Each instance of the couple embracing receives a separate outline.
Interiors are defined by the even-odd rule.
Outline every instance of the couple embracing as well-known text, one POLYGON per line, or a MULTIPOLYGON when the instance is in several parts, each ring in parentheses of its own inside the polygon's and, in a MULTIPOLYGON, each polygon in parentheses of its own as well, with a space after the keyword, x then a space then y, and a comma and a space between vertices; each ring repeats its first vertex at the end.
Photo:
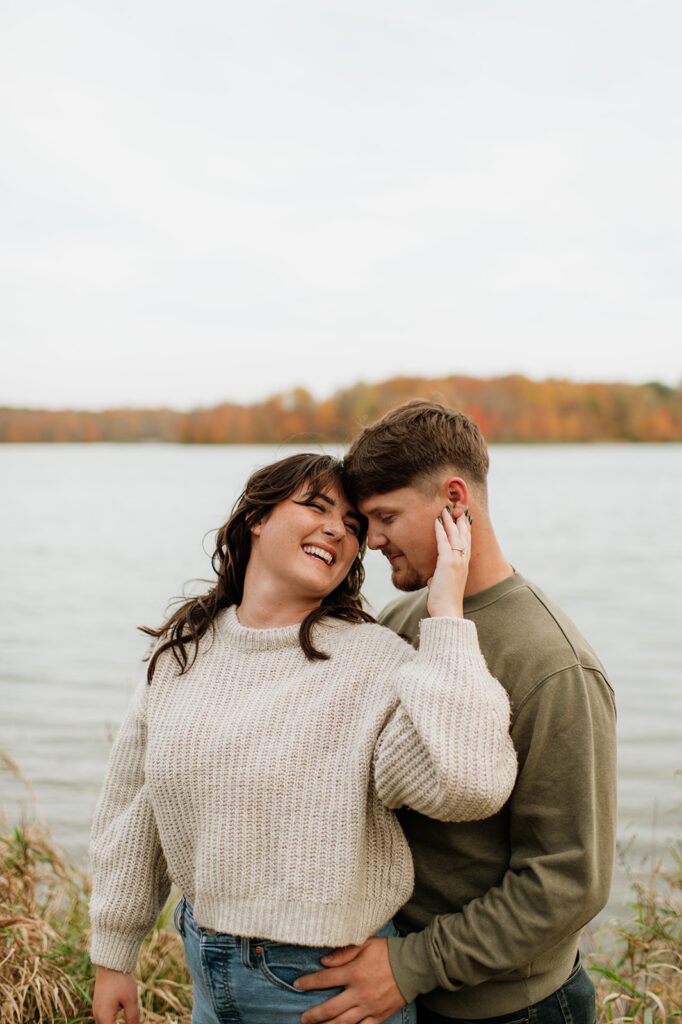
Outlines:
POLYGON ((139 1021, 134 971, 142 941, 175 884, 183 892, 174 914, 194 986, 193 1024, 361 1024, 468 1021, 593 1024, 594 991, 577 954, 579 933, 608 899, 615 832, 615 716, 612 692, 594 653, 562 611, 504 560, 486 506, 487 450, 477 426, 463 413, 415 400, 362 431, 342 463, 323 455, 294 455, 254 473, 218 536, 213 561, 217 582, 208 593, 185 602, 153 635, 154 652, 116 740, 92 829, 92 960, 97 966, 93 1010, 96 1024, 112 1024, 121 1009, 128 1024, 139 1021), (365 544, 386 554, 399 596, 375 622, 360 602, 365 544))

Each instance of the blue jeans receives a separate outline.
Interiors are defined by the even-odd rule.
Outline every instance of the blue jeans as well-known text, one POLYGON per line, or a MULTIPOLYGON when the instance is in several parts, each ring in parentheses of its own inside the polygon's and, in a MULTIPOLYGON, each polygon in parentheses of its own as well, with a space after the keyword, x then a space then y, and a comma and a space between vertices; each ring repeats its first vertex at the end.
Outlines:
POLYGON ((477 1019, 473 1021, 443 1016, 420 1006, 418 1013, 418 1024, 595 1024, 595 988, 589 976, 582 966, 578 955, 570 975, 564 985, 543 1000, 514 1012, 492 1017, 477 1019))
MULTIPOLYGON (((175 909, 175 924, 183 939, 186 962, 193 980, 194 998, 192 1024, 300 1024, 300 1016, 307 1010, 341 992, 340 988, 301 992, 292 987, 298 977, 321 969, 320 958, 332 950, 327 948, 293 945, 214 932, 197 925, 193 918, 191 905, 183 896, 175 909)), ((385 1024, 416 1024, 416 1010, 413 1002, 391 1016, 385 1024)), ((375 934, 382 936, 397 935, 394 923, 390 922, 375 934)))

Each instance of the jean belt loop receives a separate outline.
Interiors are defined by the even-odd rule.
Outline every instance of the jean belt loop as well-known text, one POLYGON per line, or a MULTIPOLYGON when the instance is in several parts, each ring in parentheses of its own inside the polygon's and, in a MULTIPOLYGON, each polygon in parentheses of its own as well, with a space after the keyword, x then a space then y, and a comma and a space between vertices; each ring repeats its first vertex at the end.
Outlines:
POLYGON ((248 937, 241 936, 241 952, 242 964, 247 968, 251 969, 250 954, 250 941, 248 937))
POLYGON ((184 923, 187 903, 186 898, 183 894, 181 905, 179 925, 179 929, 180 935, 184 938, 185 934, 184 923))

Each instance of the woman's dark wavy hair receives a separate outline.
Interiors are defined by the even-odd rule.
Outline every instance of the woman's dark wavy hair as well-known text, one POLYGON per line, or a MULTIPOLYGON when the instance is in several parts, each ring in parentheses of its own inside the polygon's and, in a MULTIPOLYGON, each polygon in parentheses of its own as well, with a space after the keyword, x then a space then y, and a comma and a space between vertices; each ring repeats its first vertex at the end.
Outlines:
MULTIPOLYGON (((193 665, 198 653, 200 640, 209 628, 214 629, 214 621, 220 610, 242 601, 245 575, 251 549, 251 527, 266 518, 273 508, 303 489, 305 500, 312 499, 334 484, 344 487, 344 469, 341 461, 331 456, 311 453, 303 453, 287 457, 253 473, 233 508, 230 518, 218 531, 212 565, 217 577, 216 585, 206 593, 183 603, 160 628, 139 627, 141 631, 158 641, 148 666, 147 679, 151 683, 159 656, 170 649, 183 674, 193 665)), ((345 578, 301 623, 299 634, 300 645, 307 658, 325 660, 330 656, 315 647, 312 638, 313 626, 325 615, 356 623, 376 621, 362 608, 361 589, 364 579, 362 559, 366 545, 367 521, 359 515, 358 554, 345 578)))

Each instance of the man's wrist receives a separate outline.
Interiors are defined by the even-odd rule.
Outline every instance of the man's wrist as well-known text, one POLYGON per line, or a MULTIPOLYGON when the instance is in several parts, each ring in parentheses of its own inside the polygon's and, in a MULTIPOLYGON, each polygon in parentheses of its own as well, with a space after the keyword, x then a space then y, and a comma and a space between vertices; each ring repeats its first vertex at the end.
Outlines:
POLYGON ((387 940, 390 966, 399 990, 406 1003, 410 1003, 419 995, 430 991, 438 985, 438 979, 429 952, 427 936, 425 931, 411 933, 406 936, 389 936, 387 940))

